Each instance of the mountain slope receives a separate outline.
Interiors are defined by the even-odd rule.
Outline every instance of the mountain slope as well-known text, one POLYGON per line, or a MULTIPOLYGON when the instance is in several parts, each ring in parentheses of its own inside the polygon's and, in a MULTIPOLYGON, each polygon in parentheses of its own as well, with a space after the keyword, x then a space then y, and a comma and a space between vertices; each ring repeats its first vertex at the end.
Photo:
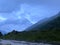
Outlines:
POLYGON ((26 30, 30 31, 28 30, 43 30, 56 28, 60 28, 60 13, 58 13, 58 14, 52 17, 48 18, 45 20, 40 21, 37 23, 26 29, 26 30))

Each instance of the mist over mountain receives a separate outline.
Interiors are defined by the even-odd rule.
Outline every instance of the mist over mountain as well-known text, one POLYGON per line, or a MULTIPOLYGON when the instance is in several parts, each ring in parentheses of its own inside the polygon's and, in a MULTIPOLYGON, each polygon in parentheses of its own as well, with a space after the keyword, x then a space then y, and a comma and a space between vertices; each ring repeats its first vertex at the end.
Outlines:
POLYGON ((10 32, 15 29, 15 30, 19 31, 23 31, 23 30, 33 24, 28 20, 26 19, 21 20, 19 19, 15 20, 11 19, 13 20, 7 20, 4 22, 2 22, 2 25, 0 22, 0 31, 3 33, 7 32, 6 33, 10 32), (24 27, 24 28, 23 29, 23 27, 24 27))
POLYGON ((27 31, 34 30, 45 30, 49 29, 47 30, 52 29, 57 28, 55 29, 60 28, 60 12, 54 16, 52 16, 52 17, 41 20, 35 24, 30 27, 26 29, 27 31))

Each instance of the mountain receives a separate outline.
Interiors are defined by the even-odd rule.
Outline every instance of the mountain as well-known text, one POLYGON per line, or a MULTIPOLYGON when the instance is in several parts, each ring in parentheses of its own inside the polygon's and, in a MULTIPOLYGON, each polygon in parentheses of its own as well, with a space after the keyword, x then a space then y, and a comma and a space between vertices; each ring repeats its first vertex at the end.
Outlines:
POLYGON ((26 31, 37 30, 43 30, 56 28, 60 28, 60 13, 58 13, 58 14, 49 18, 41 20, 35 24, 30 27, 26 29, 26 31))
POLYGON ((33 26, 27 29, 28 31, 19 32, 15 31, 13 31, 3 36, 3 39, 9 39, 20 40, 31 41, 35 42, 39 42, 43 41, 44 43, 44 41, 51 42, 60 42, 60 13, 58 13, 58 14, 52 17, 51 17, 44 21, 36 23, 37 24, 31 25, 33 26))

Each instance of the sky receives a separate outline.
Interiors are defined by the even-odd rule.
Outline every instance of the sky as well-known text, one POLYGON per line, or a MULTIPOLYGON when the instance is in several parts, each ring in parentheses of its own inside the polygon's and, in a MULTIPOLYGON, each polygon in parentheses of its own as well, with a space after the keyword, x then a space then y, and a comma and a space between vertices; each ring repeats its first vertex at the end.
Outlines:
POLYGON ((45 18, 48 18, 56 14, 60 11, 60 0, 0 0, 0 30, 3 31, 9 32, 13 30, 22 31, 29 27, 30 26, 45 18))

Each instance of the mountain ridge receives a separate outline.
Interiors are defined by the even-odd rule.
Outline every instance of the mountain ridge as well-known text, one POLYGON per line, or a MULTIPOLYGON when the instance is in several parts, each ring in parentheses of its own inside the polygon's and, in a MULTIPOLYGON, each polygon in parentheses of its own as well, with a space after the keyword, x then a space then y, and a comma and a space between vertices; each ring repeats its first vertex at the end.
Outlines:
POLYGON ((57 18, 60 17, 60 13, 58 13, 57 15, 54 15, 54 16, 41 20, 35 24, 27 28, 27 29, 24 30, 30 31, 29 30, 33 30, 33 29, 36 30, 36 28, 38 26, 42 27, 44 24, 47 24, 48 22, 52 21, 57 18), (34 28, 35 28, 35 29, 34 28))

